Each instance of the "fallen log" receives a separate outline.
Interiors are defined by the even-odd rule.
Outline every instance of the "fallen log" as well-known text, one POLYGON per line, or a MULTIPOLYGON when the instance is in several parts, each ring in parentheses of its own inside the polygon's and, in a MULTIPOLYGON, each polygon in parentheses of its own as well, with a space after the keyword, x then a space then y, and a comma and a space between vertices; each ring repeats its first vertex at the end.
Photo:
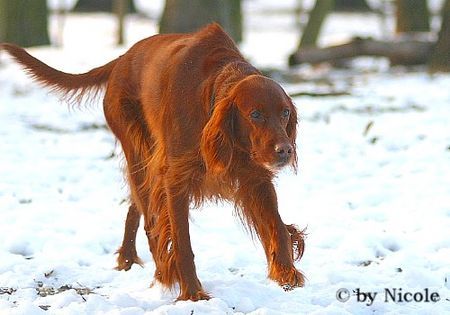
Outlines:
POLYGON ((292 97, 306 96, 311 97, 329 97, 344 96, 348 96, 352 94, 346 91, 341 91, 323 92, 325 93, 317 92, 310 92, 300 91, 302 92, 297 92, 289 93, 289 96, 292 97))
POLYGON ((383 41, 366 38, 355 38, 348 43, 340 45, 322 48, 315 47, 303 48, 293 53, 289 58, 289 65, 291 66, 306 63, 315 64, 325 62, 333 62, 361 56, 372 56, 389 58, 392 65, 413 65, 426 64, 435 44, 434 42, 426 40, 410 39, 406 39, 387 41, 383 41))

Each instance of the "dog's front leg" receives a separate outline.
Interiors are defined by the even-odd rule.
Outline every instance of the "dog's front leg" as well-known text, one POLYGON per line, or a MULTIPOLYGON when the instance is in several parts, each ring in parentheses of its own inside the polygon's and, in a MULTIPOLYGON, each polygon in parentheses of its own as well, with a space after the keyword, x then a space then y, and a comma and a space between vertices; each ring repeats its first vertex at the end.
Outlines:
POLYGON ((194 255, 192 249, 190 240, 188 215, 189 209, 189 197, 173 187, 167 186, 168 182, 166 180, 166 189, 168 205, 168 209, 171 228, 172 251, 174 256, 178 281, 180 286, 180 294, 177 300, 200 300, 209 299, 209 295, 203 290, 200 282, 197 276, 194 261, 194 255))
POLYGON ((117 264, 116 270, 124 270, 128 271, 134 263, 136 263, 143 267, 143 262, 138 256, 136 250, 136 235, 140 222, 141 214, 136 207, 136 206, 133 202, 129 208, 126 220, 124 234, 122 244, 117 252, 119 255, 117 259, 118 266, 117 264))
POLYGON ((304 285, 304 277, 301 272, 295 268, 294 263, 295 251, 301 246, 300 252, 302 251, 303 245, 302 234, 293 226, 286 226, 282 221, 278 211, 277 198, 273 184, 269 181, 264 182, 252 183, 246 183, 239 193, 241 200, 239 201, 243 216, 255 231, 261 241, 265 251, 268 264, 268 274, 269 278, 277 282, 285 289, 290 289, 304 285))

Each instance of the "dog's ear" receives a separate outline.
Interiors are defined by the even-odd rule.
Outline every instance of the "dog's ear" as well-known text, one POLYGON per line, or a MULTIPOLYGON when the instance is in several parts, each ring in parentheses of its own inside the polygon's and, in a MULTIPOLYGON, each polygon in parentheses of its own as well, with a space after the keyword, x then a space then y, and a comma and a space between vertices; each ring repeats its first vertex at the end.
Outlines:
POLYGON ((209 121, 203 129, 201 143, 201 153, 203 157, 207 171, 220 176, 222 174, 230 167, 233 155, 234 141, 234 107, 230 99, 226 98, 215 104, 214 109, 209 121))
POLYGON ((290 114, 288 123, 286 128, 286 132, 294 149, 294 155, 292 161, 292 166, 296 172, 297 166, 297 159, 296 146, 297 130, 298 118, 296 108, 294 104, 291 99, 289 99, 291 107, 290 109, 291 113, 290 114))

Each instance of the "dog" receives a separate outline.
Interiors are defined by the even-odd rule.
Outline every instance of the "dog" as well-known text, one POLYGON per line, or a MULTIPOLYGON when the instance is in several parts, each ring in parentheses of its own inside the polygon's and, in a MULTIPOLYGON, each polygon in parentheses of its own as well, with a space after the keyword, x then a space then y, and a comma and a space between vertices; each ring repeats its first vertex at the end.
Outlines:
POLYGON ((123 241, 118 253, 118 270, 129 270, 134 263, 143 264, 136 252, 135 241, 140 219, 143 215, 150 250, 156 265, 154 278, 169 289, 179 284, 179 300, 195 300, 209 299, 210 295, 204 290, 197 276, 190 239, 188 218, 190 205, 198 206, 205 200, 226 200, 232 202, 241 221, 262 243, 268 263, 268 277, 287 290, 304 285, 304 275, 294 266, 294 262, 302 257, 304 249, 304 233, 295 226, 284 224, 278 212, 277 197, 272 181, 278 170, 286 166, 296 169, 297 162, 296 145, 297 112, 292 100, 278 83, 264 76, 243 57, 233 41, 218 24, 211 24, 196 32, 187 34, 158 34, 138 42, 123 55, 108 63, 82 74, 71 74, 58 71, 30 55, 23 49, 12 44, 2 43, 0 47, 15 59, 35 81, 59 94, 69 102, 80 103, 87 97, 105 91, 103 105, 105 117, 109 127, 120 143, 127 162, 127 173, 131 194, 123 241))

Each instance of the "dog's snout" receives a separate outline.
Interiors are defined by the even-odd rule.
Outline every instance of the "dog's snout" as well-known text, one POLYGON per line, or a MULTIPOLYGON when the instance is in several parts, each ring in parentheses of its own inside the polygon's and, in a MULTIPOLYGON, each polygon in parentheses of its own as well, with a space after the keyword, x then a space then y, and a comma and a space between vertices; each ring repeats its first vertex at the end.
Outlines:
POLYGON ((289 143, 280 143, 275 145, 275 151, 279 158, 282 159, 289 159, 292 154, 293 150, 293 146, 289 143))

